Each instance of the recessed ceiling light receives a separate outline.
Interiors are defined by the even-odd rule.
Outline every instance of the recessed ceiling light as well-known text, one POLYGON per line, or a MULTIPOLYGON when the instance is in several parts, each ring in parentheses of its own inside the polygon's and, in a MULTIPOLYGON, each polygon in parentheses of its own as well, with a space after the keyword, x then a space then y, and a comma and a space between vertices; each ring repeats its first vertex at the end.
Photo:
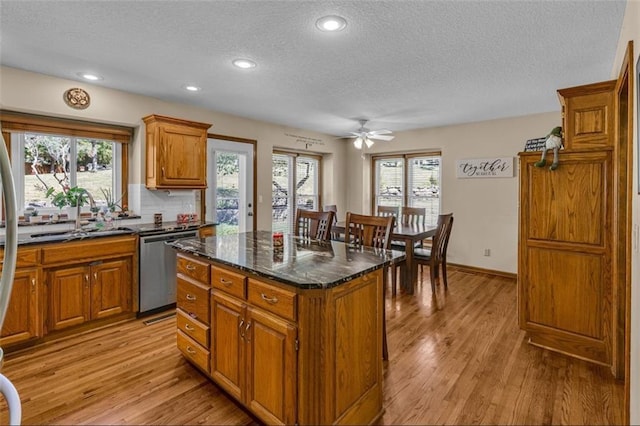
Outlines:
POLYGON ((201 91, 201 88, 197 86, 188 84, 182 86, 185 90, 193 92, 196 92, 201 91))
POLYGON ((96 81, 103 80, 103 77, 96 74, 84 72, 77 73, 78 77, 79 75, 80 77, 90 81, 96 81))
POLYGON ((321 18, 316 21, 316 27, 322 31, 330 32, 341 31, 346 27, 347 23, 345 19, 339 16, 334 15, 330 15, 321 18))
POLYGON ((249 69, 254 68, 257 66, 255 62, 248 59, 236 59, 232 61, 233 65, 239 68, 245 69, 249 69))

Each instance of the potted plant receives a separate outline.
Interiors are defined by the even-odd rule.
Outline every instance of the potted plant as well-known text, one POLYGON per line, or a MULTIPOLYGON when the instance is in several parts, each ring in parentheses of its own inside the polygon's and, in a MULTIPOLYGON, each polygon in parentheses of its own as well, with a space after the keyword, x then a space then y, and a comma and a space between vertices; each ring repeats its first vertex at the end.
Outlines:
POLYGON ((108 209, 111 213, 115 213, 117 209, 123 210, 122 206, 119 204, 124 196, 124 194, 118 199, 116 201, 113 193, 111 189, 106 188, 100 188, 100 192, 101 191, 105 199, 108 209))
POLYGON ((70 219, 77 215, 77 209, 87 204, 89 196, 86 189, 76 186, 74 187, 66 187, 61 191, 56 193, 54 188, 52 187, 47 190, 46 196, 51 198, 52 204, 60 209, 67 207, 72 207, 67 211, 70 219))

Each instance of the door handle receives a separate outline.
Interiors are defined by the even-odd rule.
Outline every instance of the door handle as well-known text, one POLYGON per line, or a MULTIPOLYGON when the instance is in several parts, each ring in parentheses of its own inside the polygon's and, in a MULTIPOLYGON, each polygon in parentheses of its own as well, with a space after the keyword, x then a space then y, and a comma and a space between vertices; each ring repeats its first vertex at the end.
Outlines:
POLYGON ((251 216, 249 217, 253 216, 253 213, 252 212, 248 212, 247 215, 247 216, 251 216))

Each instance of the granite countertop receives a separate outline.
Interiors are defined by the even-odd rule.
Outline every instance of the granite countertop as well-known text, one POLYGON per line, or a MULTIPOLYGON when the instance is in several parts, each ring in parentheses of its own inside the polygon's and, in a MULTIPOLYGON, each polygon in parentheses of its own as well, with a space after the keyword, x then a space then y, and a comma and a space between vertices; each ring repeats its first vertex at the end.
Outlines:
POLYGON ((280 251, 274 251, 272 233, 265 231, 253 232, 204 238, 192 238, 180 239, 169 244, 176 249, 210 259, 246 272, 304 289, 314 289, 331 288, 368 273, 404 259, 404 252, 369 248, 357 248, 338 241, 325 242, 284 234, 284 248, 280 251))
MULTIPOLYGON (((216 225, 212 222, 203 222, 183 224, 177 224, 177 222, 164 222, 160 225, 154 225, 153 223, 131 224, 122 223, 125 222, 120 220, 109 229, 97 229, 93 222, 88 225, 83 226, 80 231, 74 231, 71 229, 62 230, 58 229, 49 231, 40 229, 42 230, 30 233, 19 233, 18 238, 18 245, 22 246, 47 243, 65 242, 78 240, 99 238, 111 236, 131 234, 142 235, 151 235, 169 232, 176 232, 186 230, 195 230, 207 226, 216 225)), ((0 235, 0 248, 4 247, 5 243, 5 235, 0 235)))

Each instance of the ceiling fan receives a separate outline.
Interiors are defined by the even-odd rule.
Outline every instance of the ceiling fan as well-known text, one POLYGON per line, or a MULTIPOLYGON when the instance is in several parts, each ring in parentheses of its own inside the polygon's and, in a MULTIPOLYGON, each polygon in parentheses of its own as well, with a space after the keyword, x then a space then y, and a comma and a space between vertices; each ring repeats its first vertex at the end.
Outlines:
POLYGON ((369 121, 365 119, 361 119, 359 122, 361 126, 359 130, 355 132, 349 132, 354 136, 348 136, 351 138, 355 138, 354 142, 353 142, 356 149, 362 149, 363 141, 368 149, 374 144, 374 140, 390 141, 395 137, 390 135, 391 131, 383 129, 381 130, 375 130, 371 131, 363 126, 369 121))

